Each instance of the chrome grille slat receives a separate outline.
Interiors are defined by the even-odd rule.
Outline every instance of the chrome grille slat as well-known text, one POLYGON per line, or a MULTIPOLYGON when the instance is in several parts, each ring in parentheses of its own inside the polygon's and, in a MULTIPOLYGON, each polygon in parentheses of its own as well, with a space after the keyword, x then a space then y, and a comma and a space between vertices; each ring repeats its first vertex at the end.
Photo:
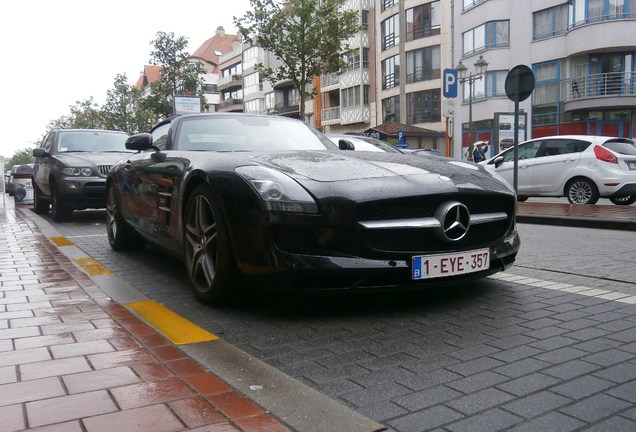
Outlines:
POLYGON ((106 176, 110 170, 112 166, 110 165, 98 165, 97 167, 98 171, 102 176, 106 176))

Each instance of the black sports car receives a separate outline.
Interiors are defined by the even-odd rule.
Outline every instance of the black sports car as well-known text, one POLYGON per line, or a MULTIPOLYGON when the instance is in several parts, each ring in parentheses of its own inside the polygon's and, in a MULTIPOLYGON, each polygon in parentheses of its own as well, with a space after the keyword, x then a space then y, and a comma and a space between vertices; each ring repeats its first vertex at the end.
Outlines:
POLYGON ((107 178, 108 239, 113 249, 123 250, 151 243, 184 260, 197 298, 210 304, 224 299, 244 284, 260 288, 281 288, 299 290, 365 290, 417 288, 481 277, 503 270, 513 263, 521 243, 515 227, 515 195, 508 184, 478 165, 451 159, 418 158, 398 153, 370 152, 343 152, 324 135, 301 121, 275 116, 228 113, 224 114, 192 114, 170 118, 157 125, 151 132, 129 137, 126 148, 139 151, 116 163, 107 178))

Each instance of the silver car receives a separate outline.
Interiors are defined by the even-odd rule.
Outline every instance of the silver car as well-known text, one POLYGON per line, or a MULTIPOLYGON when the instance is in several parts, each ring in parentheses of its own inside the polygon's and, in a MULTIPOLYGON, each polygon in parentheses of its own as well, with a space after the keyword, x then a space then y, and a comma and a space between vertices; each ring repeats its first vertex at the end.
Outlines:
MULTIPOLYGON (((523 201, 529 197, 566 197, 572 204, 595 204, 600 197, 610 199, 614 204, 629 205, 636 202, 636 147, 633 140, 627 138, 577 135, 565 135, 563 136, 549 136, 526 141, 518 145, 518 200, 523 201)), ((514 146, 480 163, 501 176, 513 185, 514 146)))

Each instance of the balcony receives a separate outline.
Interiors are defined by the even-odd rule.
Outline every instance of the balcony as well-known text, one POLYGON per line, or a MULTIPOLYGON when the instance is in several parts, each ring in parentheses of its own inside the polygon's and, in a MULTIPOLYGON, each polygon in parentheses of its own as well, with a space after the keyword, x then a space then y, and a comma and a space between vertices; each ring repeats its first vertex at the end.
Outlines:
POLYGON ((608 73, 594 74, 568 78, 561 83, 561 98, 564 102, 566 111, 607 106, 609 107, 632 106, 636 104, 636 72, 616 72, 614 73, 608 73))
POLYGON ((218 90, 221 91, 242 87, 243 83, 241 74, 234 74, 226 76, 219 77, 217 84, 218 90))
POLYGON ((321 76, 320 78, 321 92, 327 92, 339 89, 340 75, 339 71, 331 74, 321 76))
POLYGON ((322 124, 327 125, 340 124, 340 106, 336 107, 333 107, 321 110, 322 120, 322 124))
POLYGON ((233 98, 222 101, 219 106, 219 112, 243 112, 243 99, 233 98))

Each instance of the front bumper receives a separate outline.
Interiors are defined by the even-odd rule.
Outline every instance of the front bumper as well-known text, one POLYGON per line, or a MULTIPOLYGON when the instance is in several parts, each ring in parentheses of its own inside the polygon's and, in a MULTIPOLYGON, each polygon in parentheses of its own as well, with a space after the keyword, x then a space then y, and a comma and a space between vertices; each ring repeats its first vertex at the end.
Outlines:
POLYGON ((315 291, 372 291, 420 289, 451 285, 481 278, 509 268, 514 262, 520 246, 520 239, 516 228, 500 242, 490 248, 490 268, 484 271, 454 276, 442 277, 425 280, 412 280, 411 275, 411 260, 388 260, 353 257, 304 255, 275 252, 278 267, 266 269, 255 269, 249 266, 239 266, 247 282, 254 287, 308 292, 315 291))
POLYGON ((80 210, 90 208, 105 208, 106 204, 106 182, 105 178, 91 177, 66 177, 60 182, 61 186, 60 191, 62 201, 65 207, 76 210, 80 210))

